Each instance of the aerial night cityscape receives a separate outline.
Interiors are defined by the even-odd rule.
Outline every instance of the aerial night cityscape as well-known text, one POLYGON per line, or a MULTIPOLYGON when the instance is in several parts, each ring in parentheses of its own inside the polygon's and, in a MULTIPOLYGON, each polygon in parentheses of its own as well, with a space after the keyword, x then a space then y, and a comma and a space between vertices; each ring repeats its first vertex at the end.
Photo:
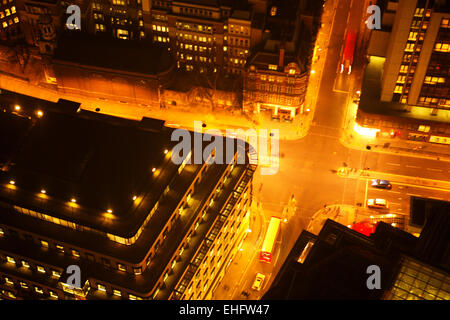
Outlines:
POLYGON ((189 315, 199 319, 231 315, 276 319, 275 301, 330 300, 450 300, 450 0, 0 0, 0 300, 57 300, 141 300, 166 301, 165 308, 173 304, 177 320, 189 315))

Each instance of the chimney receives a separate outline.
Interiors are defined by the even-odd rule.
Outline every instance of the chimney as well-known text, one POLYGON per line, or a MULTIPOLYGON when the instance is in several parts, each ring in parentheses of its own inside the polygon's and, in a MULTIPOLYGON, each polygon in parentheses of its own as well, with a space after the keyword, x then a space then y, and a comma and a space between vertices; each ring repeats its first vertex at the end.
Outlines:
POLYGON ((283 68, 284 66, 285 50, 284 46, 280 46, 279 62, 278 64, 280 68, 283 68))

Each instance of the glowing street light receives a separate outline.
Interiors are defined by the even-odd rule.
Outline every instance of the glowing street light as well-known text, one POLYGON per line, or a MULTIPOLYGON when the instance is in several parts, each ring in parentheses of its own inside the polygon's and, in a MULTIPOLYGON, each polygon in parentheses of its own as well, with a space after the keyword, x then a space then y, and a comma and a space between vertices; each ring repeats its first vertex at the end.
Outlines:
POLYGON ((40 118, 44 115, 43 111, 40 110, 39 109, 36 113, 39 118, 40 118))
POLYGON ((114 211, 112 209, 108 209, 107 211, 108 213, 112 213, 114 211))
POLYGON ((41 189, 41 191, 39 191, 43 194, 46 194, 46 190, 45 189, 41 189))
POLYGON ((14 180, 10 180, 9 182, 11 185, 15 185, 15 181, 14 180))
POLYGON ((17 111, 20 111, 21 110, 21 106, 19 105, 15 105, 14 109, 17 111))
POLYGON ((74 198, 72 198, 71 201, 72 203, 76 203, 78 201, 74 198))

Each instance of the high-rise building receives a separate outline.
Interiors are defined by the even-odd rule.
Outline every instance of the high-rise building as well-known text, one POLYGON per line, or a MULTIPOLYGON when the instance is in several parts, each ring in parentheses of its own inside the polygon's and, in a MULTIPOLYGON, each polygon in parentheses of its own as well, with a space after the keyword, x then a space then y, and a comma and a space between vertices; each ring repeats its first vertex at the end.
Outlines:
POLYGON ((0 297, 7 299, 208 299, 220 281, 244 237, 248 228, 251 200, 251 184, 254 166, 233 162, 245 152, 245 144, 230 140, 223 144, 227 146, 227 164, 208 163, 208 159, 220 155, 220 150, 199 149, 204 160, 197 164, 198 151, 193 133, 186 140, 193 147, 177 151, 173 148, 178 142, 171 139, 173 130, 164 126, 162 121, 145 118, 139 122, 79 110, 79 104, 64 100, 53 103, 2 91, 0 122, 1 139, 0 206, 0 297), (78 266, 80 271, 80 288, 68 280, 71 270, 68 266, 78 266), (173 152, 180 157, 178 162, 171 161, 173 152))
POLYGON ((380 30, 371 30, 370 39, 367 49, 367 65, 365 69, 356 123, 356 131, 364 135, 406 139, 443 144, 450 144, 450 126, 448 119, 450 108, 449 90, 450 86, 450 8, 447 1, 437 0, 388 0, 379 2, 383 12, 380 30))
POLYGON ((386 60, 383 72, 381 96, 381 101, 395 101, 410 105, 417 105, 429 107, 435 112, 439 109, 450 109, 450 103, 449 94, 450 82, 448 71, 450 67, 450 8, 446 1, 432 0, 401 0, 397 1, 388 1, 386 13, 394 16, 392 25, 384 25, 391 27, 388 45, 386 49, 386 60))

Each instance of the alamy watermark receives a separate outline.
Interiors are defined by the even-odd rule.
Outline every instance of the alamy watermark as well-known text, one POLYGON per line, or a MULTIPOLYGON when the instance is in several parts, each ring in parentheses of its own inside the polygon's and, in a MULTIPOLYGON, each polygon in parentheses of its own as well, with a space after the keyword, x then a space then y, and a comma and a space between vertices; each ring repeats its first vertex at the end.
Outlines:
POLYGON ((81 11, 79 6, 77 5, 71 5, 67 7, 66 12, 66 13, 71 15, 66 19, 66 27, 70 30, 81 30, 81 11))
POLYGON ((370 14, 370 15, 366 21, 366 24, 368 28, 372 30, 375 29, 381 29, 381 10, 379 6, 377 5, 370 5, 367 9, 366 13, 370 14))
POLYGON ((230 164, 234 162, 234 158, 237 152, 236 164, 246 164, 246 146, 245 142, 249 142, 249 150, 248 155, 250 164, 259 164, 261 167, 261 175, 273 175, 277 173, 279 168, 279 130, 277 129, 258 129, 249 129, 244 131, 243 129, 226 129, 224 133, 217 129, 209 129, 203 132, 202 121, 194 121, 194 133, 184 129, 177 129, 172 132, 171 140, 178 142, 172 150, 171 158, 174 164, 204 164, 202 163, 230 164), (211 142, 203 148, 203 142, 211 142), (237 148, 235 151, 235 139, 237 139, 237 148), (224 150, 224 137, 226 147, 224 150), (192 149, 192 140, 194 145, 192 149), (194 134, 193 140, 191 135, 194 134))

